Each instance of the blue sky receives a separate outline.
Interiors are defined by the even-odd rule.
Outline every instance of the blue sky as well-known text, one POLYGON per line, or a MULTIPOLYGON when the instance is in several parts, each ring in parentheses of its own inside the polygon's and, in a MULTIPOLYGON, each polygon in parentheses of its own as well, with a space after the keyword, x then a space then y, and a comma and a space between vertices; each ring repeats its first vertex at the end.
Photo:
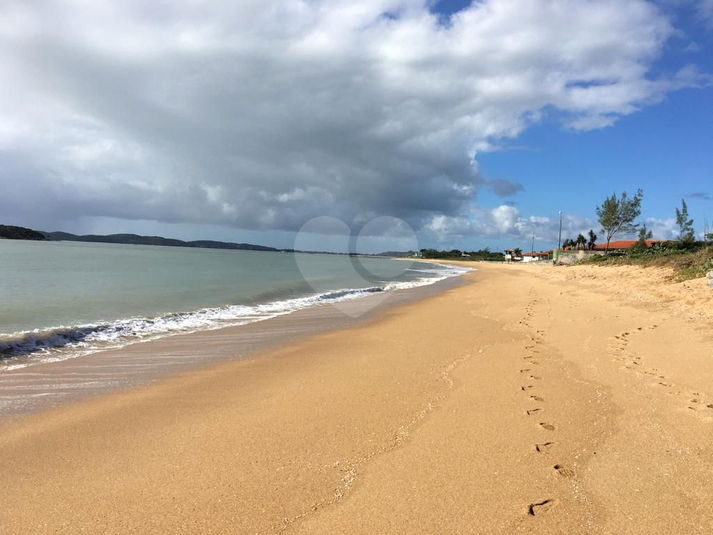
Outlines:
POLYGON ((199 8, 189 0, 153 5, 139 0, 47 1, 41 6, 19 2, 7 4, 0 27, 0 154, 0 221, 39 229, 89 233, 135 232, 188 239, 216 239, 292 247, 301 228, 314 218, 331 217, 335 225, 316 225, 305 242, 315 249, 344 249, 337 227, 361 236, 360 250, 375 252, 416 247, 528 248, 534 231, 539 249, 556 244, 559 210, 564 213, 564 238, 597 227, 594 207, 613 192, 644 190, 642 218, 658 239, 675 236, 674 210, 684 196, 700 231, 704 214, 713 221, 713 143, 713 0, 567 0, 483 0, 473 3, 461 0, 276 0, 268 6, 260 0, 219 0, 199 8))
MULTIPOLYGON (((669 96, 661 103, 619 120, 614 126, 587 132, 570 132, 553 123, 538 125, 523 133, 512 145, 528 147, 485 154, 479 158, 484 173, 496 177, 507 177, 518 180, 525 188, 512 199, 523 212, 556 216, 559 210, 590 218, 596 227, 595 207, 614 192, 628 191, 632 195, 639 187, 645 191, 641 218, 669 219, 675 216, 675 209, 685 197, 690 212, 700 230, 705 214, 713 222, 713 89, 685 89, 669 96)), ((485 192, 478 201, 487 205, 499 203, 499 198, 485 192)))
MULTIPOLYGON (((505 143, 502 151, 479 154, 478 159, 483 173, 494 178, 507 178, 521 183, 525 188, 510 200, 525 214, 545 215, 557 219, 559 210, 591 219, 593 228, 597 230, 595 207, 611 193, 626 191, 632 194, 640 187, 644 190, 641 221, 651 218, 667 220, 675 217, 675 210, 684 198, 698 230, 702 231, 705 216, 713 227, 713 84, 707 87, 683 89, 669 94, 662 101, 619 119, 613 126, 582 132, 566 129, 556 120, 546 120, 505 143)), ((667 45, 662 56, 652 64, 651 73, 671 73, 693 63, 704 73, 713 73, 713 25, 696 11, 696 2, 663 3, 659 5, 675 23, 680 34, 667 45)), ((485 239, 475 237, 460 246, 503 248, 503 243, 529 250, 532 243, 527 239, 511 240, 501 237, 485 239)), ((446 0, 438 3, 434 9, 447 13, 461 10, 471 2, 446 0)), ((502 199, 485 189, 478 197, 478 204, 496 207, 502 199)), ((537 240, 540 247, 549 248, 555 243, 551 240, 537 240)), ((659 238, 671 238, 658 227, 659 238)))

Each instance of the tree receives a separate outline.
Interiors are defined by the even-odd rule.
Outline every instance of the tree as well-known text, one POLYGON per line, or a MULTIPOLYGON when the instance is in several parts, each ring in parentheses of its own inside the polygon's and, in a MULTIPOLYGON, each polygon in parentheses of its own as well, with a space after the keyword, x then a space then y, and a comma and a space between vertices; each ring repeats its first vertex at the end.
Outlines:
POLYGON ((693 224, 693 218, 689 219, 688 209, 684 199, 682 199, 682 206, 680 210, 676 207, 676 223, 679 227, 679 242, 683 244, 690 244, 694 241, 695 235, 693 224))
POLYGON ((588 234, 588 242, 587 246, 589 250, 593 250, 595 246, 597 239, 597 234, 591 228, 588 234))
POLYGON ((653 237, 653 233, 647 229, 646 225, 644 223, 639 229, 637 240, 633 247, 634 250, 638 251, 642 251, 647 250, 647 241, 653 237))
POLYGON ((606 252, 608 252, 609 245, 613 237, 619 234, 627 234, 635 232, 639 226, 633 222, 641 214, 641 203, 643 195, 643 191, 639 188, 634 197, 629 199, 627 193, 624 191, 618 199, 615 193, 604 201, 601 207, 597 205, 596 210, 599 222, 602 227, 600 232, 606 239, 606 252))
POLYGON ((520 258, 522 254, 522 252, 520 248, 515 248, 513 251, 513 259, 518 258, 520 258))
POLYGON ((587 241, 585 237, 580 233, 577 237, 575 242, 577 250, 578 249, 583 249, 586 245, 587 241))

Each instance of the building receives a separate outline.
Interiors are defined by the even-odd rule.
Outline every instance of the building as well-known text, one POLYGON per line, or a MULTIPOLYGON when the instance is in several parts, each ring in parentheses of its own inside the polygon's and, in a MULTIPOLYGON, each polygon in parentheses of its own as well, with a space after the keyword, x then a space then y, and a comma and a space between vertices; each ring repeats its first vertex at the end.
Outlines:
POLYGON ((537 261, 550 259, 552 255, 552 250, 547 251, 535 252, 525 253, 521 254, 523 262, 533 262, 537 261))

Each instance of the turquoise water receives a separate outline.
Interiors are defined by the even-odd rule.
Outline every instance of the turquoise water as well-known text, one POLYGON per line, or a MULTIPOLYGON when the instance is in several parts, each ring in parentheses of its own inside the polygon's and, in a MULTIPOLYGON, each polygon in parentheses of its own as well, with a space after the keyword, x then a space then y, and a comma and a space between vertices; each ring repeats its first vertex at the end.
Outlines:
POLYGON ((0 240, 0 356, 9 358, 36 353, 56 355, 58 351, 95 350, 148 338, 257 321, 310 306, 431 283, 464 272, 458 268, 397 260, 329 255, 319 255, 66 242, 39 242, 0 240))

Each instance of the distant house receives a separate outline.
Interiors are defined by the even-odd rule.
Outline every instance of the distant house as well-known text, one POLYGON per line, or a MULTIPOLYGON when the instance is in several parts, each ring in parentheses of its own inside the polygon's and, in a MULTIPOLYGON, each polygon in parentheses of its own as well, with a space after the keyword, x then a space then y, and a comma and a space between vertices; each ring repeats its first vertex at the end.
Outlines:
POLYGON ((522 262, 530 262, 548 259, 551 257, 552 251, 546 251, 527 253, 522 253, 522 262))
POLYGON ((522 253, 521 252, 519 256, 515 256, 515 253, 513 249, 505 249, 503 253, 506 262, 516 261, 529 262, 547 259, 551 257, 552 251, 547 251, 528 253, 522 253))

